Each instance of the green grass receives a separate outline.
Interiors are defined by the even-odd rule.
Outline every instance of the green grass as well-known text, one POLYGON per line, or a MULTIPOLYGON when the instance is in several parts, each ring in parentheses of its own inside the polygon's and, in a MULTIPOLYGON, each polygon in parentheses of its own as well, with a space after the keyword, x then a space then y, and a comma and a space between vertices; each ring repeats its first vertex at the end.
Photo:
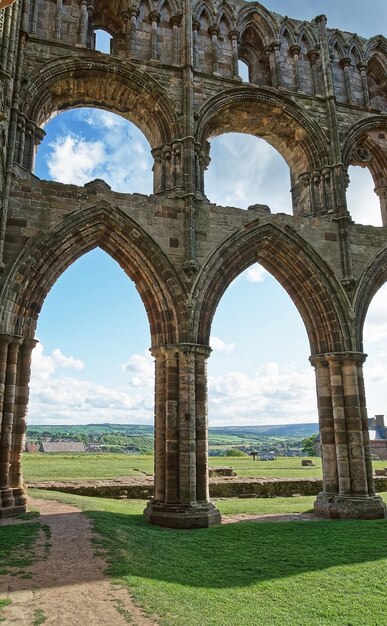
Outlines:
POLYGON ((153 475, 153 455, 137 455, 133 456, 125 454, 69 453, 54 454, 36 453, 36 454, 23 454, 23 473, 26 482, 56 480, 96 479, 113 478, 124 476, 141 476, 143 472, 153 475))
MULTIPOLYGON (((23 471, 26 482, 57 480, 97 479, 114 478, 125 476, 141 476, 143 472, 153 475, 153 455, 145 455, 110 454, 60 453, 54 454, 39 453, 35 454, 23 454, 23 471)), ((322 477, 321 458, 313 458, 316 467, 301 467, 301 458, 297 457, 290 458, 280 457, 275 461, 253 461, 251 457, 211 457, 209 461, 210 467, 232 466, 239 477, 257 477, 261 478, 270 477, 285 478, 322 477)), ((374 468, 382 468, 387 466, 387 461, 375 461, 374 468)))
MULTIPOLYGON (((177 531, 148 525, 140 514, 144 505, 141 501, 117 501, 37 491, 37 495, 75 504, 86 511, 93 521, 99 548, 105 549, 108 556, 110 575, 128 586, 136 601, 163 626, 273 626, 382 626, 386 624, 385 593, 387 582, 387 521, 340 521, 272 523, 267 522, 235 524, 195 531, 177 531)), ((289 499, 219 501, 224 512, 232 509, 247 513, 260 504, 268 512, 284 511, 285 501, 290 503, 294 511, 310 505, 314 498, 293 498, 289 499)))
POLYGON ((33 551, 34 545, 43 526, 38 523, 27 523, 0 527, 0 571, 2 574, 13 573, 23 573, 22 569, 31 565, 33 561, 33 551))

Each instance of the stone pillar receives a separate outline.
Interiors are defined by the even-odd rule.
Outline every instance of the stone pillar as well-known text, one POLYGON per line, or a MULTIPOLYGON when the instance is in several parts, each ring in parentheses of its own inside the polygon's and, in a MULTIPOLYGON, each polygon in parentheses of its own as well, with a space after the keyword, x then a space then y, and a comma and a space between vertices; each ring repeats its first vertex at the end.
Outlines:
POLYGON ((15 405, 15 396, 17 377, 18 356, 19 348, 23 339, 6 335, 2 335, 0 338, 1 379, 2 377, 1 386, 4 389, 3 398, 0 443, 0 495, 1 501, 0 516, 9 515, 14 515, 25 510, 15 512, 15 502, 10 482, 10 470, 12 439, 15 405))
POLYGON ((57 0, 56 22, 55 25, 55 38, 60 40, 61 36, 62 27, 63 7, 63 0, 57 0))
POLYGON ((350 72, 351 59, 346 57, 340 60, 340 64, 343 70, 344 74, 345 91, 346 91, 347 102, 349 103, 353 102, 352 89, 351 83, 350 72))
POLYGON ((383 226, 387 226, 387 185, 383 186, 380 186, 375 188, 375 193, 378 195, 380 203, 381 210, 382 222, 383 226))
POLYGON ((88 24, 88 13, 87 0, 81 0, 81 16, 80 23, 79 40, 79 44, 86 47, 87 42, 88 24))
POLYGON ((180 142, 177 142, 172 145, 172 161, 173 183, 174 188, 182 189, 182 146, 180 142))
POLYGON ((173 37, 173 61, 172 61, 174 65, 180 65, 180 35, 181 15, 176 15, 171 18, 170 22, 172 27, 173 37))
POLYGON ((30 29, 31 34, 35 34, 37 29, 38 6, 38 0, 32 0, 31 12, 31 16, 30 29))
POLYGON ((197 56, 198 58, 198 34, 200 27, 200 22, 197 20, 193 20, 192 24, 193 34, 193 67, 196 68, 198 63, 197 56))
POLYGON ((386 517, 386 508, 381 498, 375 496, 372 473, 369 438, 363 434, 366 427, 366 418, 365 399, 362 369, 365 354, 353 352, 346 353, 332 353, 314 356, 310 359, 316 370, 316 374, 323 466, 323 491, 318 495, 314 508, 317 515, 330 518, 355 519, 373 519, 386 517))
POLYGON ((229 32, 229 37, 231 41, 232 49, 232 54, 233 76, 235 78, 239 78, 239 70, 238 66, 239 54, 238 48, 239 40, 239 31, 233 30, 229 32))
POLYGON ((289 52, 291 55, 293 59, 294 70, 295 84, 295 90, 300 92, 301 88, 300 81, 299 58, 300 50, 301 50, 299 45, 294 45, 289 48, 289 52))
POLYGON ((130 12, 130 33, 129 50, 131 55, 134 55, 135 51, 136 37, 137 23, 137 19, 139 14, 139 10, 131 7, 130 12))
POLYGON ((159 193, 163 191, 162 184, 162 153, 161 148, 157 148, 152 150, 152 155, 154 160, 153 169, 152 167, 153 175, 153 193, 155 194, 159 193))
POLYGON ((12 22, 12 7, 9 7, 4 10, 4 17, 2 38, 0 46, 0 77, 10 77, 7 69, 8 61, 8 56, 10 44, 10 38, 12 22))
POLYGON ((158 26, 160 19, 160 14, 156 11, 152 11, 149 16, 149 19, 151 23, 151 59, 156 60, 159 58, 158 53, 158 26))
POLYGON ((208 31, 211 37, 212 45, 212 60, 213 72, 216 74, 218 71, 218 40, 219 30, 218 26, 214 25, 211 25, 208 31))
POLYGON ((312 83, 313 95, 318 95, 321 93, 320 89, 318 73, 317 65, 318 51, 316 50, 311 50, 308 52, 308 56, 310 63, 311 67, 312 83))
POLYGON ((281 71, 280 48, 281 42, 276 40, 269 48, 266 52, 269 58, 272 80, 272 87, 276 88, 280 87, 282 83, 281 78, 281 71))
POLYGON ((10 465, 10 482, 16 507, 25 506, 26 502, 25 487, 24 489, 21 461, 21 455, 25 444, 26 422, 29 394, 29 386, 31 370, 31 361, 32 351, 37 343, 37 340, 24 339, 19 349, 15 395, 14 412, 10 465))
POLYGON ((155 413, 155 498, 149 502, 144 512, 146 518, 152 523, 167 527, 180 528, 198 528, 220 523, 220 514, 208 497, 207 436, 207 389, 206 360, 210 352, 209 347, 192 344, 178 344, 159 348, 152 351, 156 361, 155 413))
POLYGON ((363 96, 363 101, 365 106, 368 107, 370 106, 370 101, 368 85, 367 80, 367 65, 364 63, 359 63, 358 65, 358 69, 360 73, 362 86, 363 96))

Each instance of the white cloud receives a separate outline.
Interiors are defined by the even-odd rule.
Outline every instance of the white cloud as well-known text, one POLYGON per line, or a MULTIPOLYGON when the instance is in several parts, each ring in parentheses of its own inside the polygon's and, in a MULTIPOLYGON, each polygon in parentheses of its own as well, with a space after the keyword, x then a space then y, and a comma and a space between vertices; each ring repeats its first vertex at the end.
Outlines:
POLYGON ((233 343, 228 343, 224 342, 221 338, 213 336, 211 336, 210 339, 210 345, 213 350, 223 352, 231 352, 235 349, 235 344, 233 343))
POLYGON ((263 282, 266 277, 268 273, 262 266, 258 264, 254 264, 254 265, 247 269, 245 273, 246 279, 249 283, 250 282, 254 283, 263 282))
POLYGON ((83 138, 72 134, 67 134, 66 136, 56 139, 54 142, 50 143, 51 151, 48 162, 48 168, 52 178, 62 183, 69 184, 83 185, 90 180, 97 177, 95 174, 105 157, 104 147, 101 141, 87 141, 83 138))
POLYGON ((84 363, 80 360, 70 356, 70 357, 63 355, 60 349, 54 349, 50 355, 44 355, 44 348, 42 344, 38 343, 32 353, 32 370, 33 380, 47 381, 55 371, 61 368, 69 368, 77 370, 82 370, 84 367, 84 363))
POLYGON ((42 424, 55 423, 84 423, 101 422, 124 423, 153 423, 153 365, 151 356, 133 355, 124 367, 133 374, 127 386, 107 386, 65 375, 63 370, 70 369, 78 371, 84 368, 83 362, 73 357, 65 356, 60 349, 54 349, 50 355, 45 355, 43 345, 39 343, 33 352, 32 365, 32 374, 30 388, 29 422, 42 424))
POLYGON ((347 193, 347 199, 348 209, 353 220, 357 223, 378 226, 382 226, 381 212, 379 199, 374 191, 375 184, 368 169, 353 166, 349 168, 350 184, 347 193))
POLYGON ((149 352, 146 352, 145 355, 135 354, 131 356, 127 362, 122 367, 123 369, 131 374, 130 383, 135 387, 146 387, 150 388, 153 387, 154 379, 154 364, 153 359, 149 352))
POLYGON ((317 421, 317 408, 316 404, 314 375, 312 369, 298 371, 294 368, 280 367, 279 363, 269 362, 257 368, 255 374, 249 375, 239 371, 230 372, 223 376, 211 377, 209 381, 209 417, 211 425, 230 425, 310 422, 317 421))

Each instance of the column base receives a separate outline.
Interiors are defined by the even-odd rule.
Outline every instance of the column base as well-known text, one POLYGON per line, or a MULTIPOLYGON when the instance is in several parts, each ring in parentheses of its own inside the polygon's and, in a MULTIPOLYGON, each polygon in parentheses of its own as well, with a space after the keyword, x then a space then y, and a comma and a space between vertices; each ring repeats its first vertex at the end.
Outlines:
POLYGON ((24 505, 21 505, 17 506, 13 506, 1 508, 0 506, 0 519, 9 517, 13 517, 26 513, 27 507, 24 505))
POLYGON ((314 511, 315 515, 331 519, 382 519, 387 517, 387 511, 386 506, 382 499, 378 496, 363 496, 329 494, 322 492, 318 495, 314 505, 314 511))
POLYGON ((212 502, 207 502, 192 504, 175 504, 157 503, 151 500, 148 504, 144 511, 145 518, 151 523, 159 526, 171 528, 183 529, 207 528, 210 526, 221 524, 221 516, 219 511, 212 502))

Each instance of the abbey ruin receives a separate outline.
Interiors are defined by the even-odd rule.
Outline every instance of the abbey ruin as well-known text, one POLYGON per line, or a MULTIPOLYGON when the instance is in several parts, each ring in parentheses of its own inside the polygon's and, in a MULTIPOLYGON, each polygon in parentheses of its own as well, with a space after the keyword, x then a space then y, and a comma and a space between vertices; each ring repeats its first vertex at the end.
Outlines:
POLYGON ((0 517, 24 512, 26 500, 20 460, 26 426, 31 355, 36 325, 44 299, 57 278, 79 257, 98 246, 115 259, 135 283, 148 314, 155 365, 155 496, 144 513, 152 523, 174 527, 203 527, 220 522, 220 514, 208 496, 207 423, 207 363, 211 322, 219 301, 232 280, 257 260, 279 281, 297 307, 309 337, 311 363, 315 370, 325 489, 318 495, 314 508, 319 515, 336 518, 380 518, 386 515, 385 506, 374 490, 363 376, 363 325, 370 301, 387 279, 387 41, 382 35, 366 40, 360 36, 335 30, 323 14, 306 23, 269 12, 261 3, 238 0, 18 0, 0 13, 0 334, 0 517), (41 180, 33 174, 35 150, 45 137, 44 125, 54 113, 81 106, 95 106, 117 113, 137 125, 152 146, 154 191, 151 196, 113 192, 103 181, 92 181, 82 187, 41 180), (217 206, 206 199, 203 174, 209 162, 209 138, 231 131, 252 134, 269 142, 286 160, 291 174, 293 215, 275 214, 259 203, 247 210, 217 206), (370 169, 380 201, 383 227, 356 225, 347 210, 346 193, 350 164, 370 169), (101 28, 112 35, 110 55, 95 50, 95 31, 101 28), (238 75, 238 60, 248 65, 249 81, 244 83, 238 75))

